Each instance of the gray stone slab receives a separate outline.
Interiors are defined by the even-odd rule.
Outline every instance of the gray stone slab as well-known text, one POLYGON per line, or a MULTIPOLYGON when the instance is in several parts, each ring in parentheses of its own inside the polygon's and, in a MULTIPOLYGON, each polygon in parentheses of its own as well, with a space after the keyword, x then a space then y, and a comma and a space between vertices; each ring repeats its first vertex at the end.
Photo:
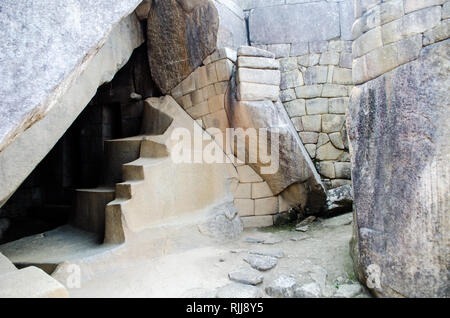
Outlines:
POLYGON ((0 36, 1 40, 0 53, 1 84, 0 89, 1 104, 0 111, 0 152, 18 135, 43 117, 56 101, 68 88, 78 76, 85 66, 103 44, 114 26, 135 9, 142 0, 128 0, 118 1, 100 0, 96 1, 82 0, 47 1, 43 0, 18 1, 13 0, 1 0, 0 5, 0 36))
POLYGON ((328 40, 340 36, 339 4, 334 2, 318 2, 314 3, 310 3, 257 8, 251 11, 249 17, 249 22, 250 40, 252 44, 270 44, 293 43, 328 40))

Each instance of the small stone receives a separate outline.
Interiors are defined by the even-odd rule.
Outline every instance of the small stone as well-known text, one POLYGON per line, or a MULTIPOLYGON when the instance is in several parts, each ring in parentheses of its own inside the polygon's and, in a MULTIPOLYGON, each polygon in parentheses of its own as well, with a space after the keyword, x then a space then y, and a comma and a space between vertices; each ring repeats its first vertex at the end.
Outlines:
POLYGON ((275 58, 275 54, 271 52, 258 48, 251 46, 242 46, 238 49, 237 54, 237 56, 249 56, 258 57, 275 58))
POLYGON ((244 239, 243 242, 248 243, 260 243, 264 242, 264 239, 249 237, 248 237, 244 239))
POLYGON ((295 230, 298 231, 304 232, 308 231, 309 227, 308 225, 304 225, 306 226, 296 227, 295 230))
POLYGON ((304 116, 302 117, 302 121, 303 129, 306 131, 319 132, 321 131, 322 121, 322 116, 320 115, 307 115, 309 116, 304 116))
POLYGON ((257 57, 248 57, 240 56, 238 59, 238 67, 261 69, 279 69, 280 66, 278 61, 274 59, 269 58, 257 57))
POLYGON ((295 292, 296 280, 293 278, 289 276, 284 275, 280 275, 280 276, 268 284, 269 285, 265 288, 266 294, 272 297, 283 298, 290 298, 294 297, 295 292))
POLYGON ((343 141, 343 139, 340 132, 333 132, 335 133, 330 133, 329 136, 330 140, 335 147, 339 149, 345 149, 343 141))
POLYGON ((259 288, 254 286, 236 283, 233 282, 218 289, 216 295, 217 298, 262 298, 262 293, 259 288))
POLYGON ((275 238, 268 238, 270 239, 266 239, 261 243, 268 245, 272 245, 277 244, 283 241, 281 240, 283 239, 275 238))
POLYGON ((352 223, 353 219, 353 213, 347 213, 342 215, 328 219, 322 222, 323 227, 332 228, 348 225, 352 223))
POLYGON ((306 115, 305 105, 306 103, 304 99, 295 99, 297 100, 290 101, 283 104, 287 112, 290 117, 301 116, 306 115))
POLYGON ((250 254, 244 258, 244 261, 248 263, 252 268, 262 271, 266 271, 271 269, 276 266, 278 261, 276 257, 257 255, 250 254))
MULTIPOLYGON (((249 251, 249 254, 257 255, 268 256, 277 258, 281 258, 285 257, 285 253, 281 250, 277 249, 273 249, 269 250, 259 250, 249 251)), ((263 243, 264 245, 264 242, 263 243)))
POLYGON ((342 285, 339 285, 337 291, 334 295, 334 297, 345 298, 351 298, 356 296, 360 293, 362 292, 362 288, 360 284, 346 284, 342 285))
POLYGON ((228 275, 230 279, 231 280, 235 282, 250 285, 257 285, 263 282, 263 276, 257 271, 252 269, 246 268, 239 269, 241 270, 230 272, 228 275))
POLYGON ((322 295, 321 290, 319 283, 313 282, 298 287, 296 288, 294 293, 295 297, 302 298, 318 298, 322 295))
POLYGON ((300 235, 292 238, 289 240, 297 242, 298 241, 302 241, 310 238, 310 236, 305 234, 302 234, 300 235))
POLYGON ((314 216, 310 216, 306 218, 299 223, 298 222, 297 227, 302 227, 310 224, 315 221, 316 217, 314 216))

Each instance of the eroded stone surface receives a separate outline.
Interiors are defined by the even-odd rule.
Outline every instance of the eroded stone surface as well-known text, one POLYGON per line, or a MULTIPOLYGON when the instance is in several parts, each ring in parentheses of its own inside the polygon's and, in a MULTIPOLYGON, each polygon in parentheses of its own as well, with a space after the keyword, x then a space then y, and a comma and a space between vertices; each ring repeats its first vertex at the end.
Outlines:
POLYGON ((250 285, 257 285, 263 282, 263 277, 259 271, 253 269, 247 268, 242 268, 242 269, 235 271, 229 273, 229 279, 233 281, 239 283, 250 285))
POLYGON ((276 266, 277 262, 277 258, 271 256, 259 255, 250 254, 244 258, 244 262, 245 260, 249 265, 255 269, 262 271, 266 271, 276 266))
POLYGON ((369 276, 371 281, 381 278, 379 287, 372 290, 379 296, 434 297, 448 297, 448 263, 443 256, 447 243, 448 224, 444 221, 449 209, 448 193, 450 176, 448 155, 450 151, 450 120, 448 102, 449 81, 448 76, 450 69, 448 48, 450 41, 446 40, 423 49, 418 59, 381 76, 354 89, 349 108, 349 136, 353 150, 352 155, 352 175, 356 213, 355 236, 353 243, 353 256, 360 279, 366 283, 369 276))
POLYGON ((204 59, 212 53, 216 48, 219 20, 217 10, 210 0, 200 0, 190 3, 186 1, 168 0, 154 0, 149 13, 147 34, 149 59, 153 79, 165 95, 183 80, 202 63, 204 59))
POLYGON ((74 81, 103 44, 111 31, 120 21, 134 10, 141 0, 133 0, 115 1, 101 0, 93 2, 88 0, 49 1, 38 1, 26 2, 10 0, 0 2, 0 36, 2 43, 0 50, 1 87, 2 105, 0 109, 0 152, 4 149, 16 136, 42 118, 74 81))

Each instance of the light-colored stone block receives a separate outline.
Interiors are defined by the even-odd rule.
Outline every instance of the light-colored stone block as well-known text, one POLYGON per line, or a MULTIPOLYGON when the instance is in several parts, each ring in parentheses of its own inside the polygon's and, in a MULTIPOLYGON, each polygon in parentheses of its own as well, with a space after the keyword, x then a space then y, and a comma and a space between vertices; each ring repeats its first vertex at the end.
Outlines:
POLYGON ((181 86, 182 91, 183 95, 185 95, 195 91, 196 87, 195 81, 195 77, 193 73, 191 73, 186 79, 182 81, 181 86))
POLYGON ((279 87, 274 85, 259 84, 242 82, 237 86, 237 99, 241 101, 253 101, 268 100, 277 101, 279 97, 279 87))
POLYGON ((323 85, 307 85, 303 86, 297 87, 295 89, 295 93, 298 99, 299 98, 310 98, 321 97, 322 95, 323 85))
POLYGON ((206 66, 207 80, 209 84, 215 83, 219 81, 217 76, 216 65, 214 64, 210 64, 206 66))
POLYGON ((335 132, 337 132, 341 130, 345 121, 345 116, 343 115, 329 114, 325 114, 323 115, 322 116, 322 132, 330 133, 335 132))
POLYGON ((223 81, 214 84, 215 90, 217 95, 224 94, 225 94, 228 88, 228 81, 223 81))
POLYGON ((300 132, 304 130, 302 121, 302 117, 292 117, 291 120, 293 124, 293 125, 297 132, 300 132))
POLYGON ((438 25, 441 19, 441 6, 434 6, 407 14, 402 18, 403 22, 403 33, 406 37, 417 33, 421 33, 434 27, 438 25))
POLYGON ((394 20, 398 19, 402 17, 404 13, 403 2, 403 0, 393 0, 391 1, 385 2, 380 5, 380 20, 381 24, 385 24, 394 20))
POLYGON ((339 53, 335 52, 324 52, 323 54, 322 52, 320 59, 319 64, 324 65, 338 65, 340 56, 339 53))
POLYGON ((65 298, 69 297, 68 293, 64 286, 53 278, 37 267, 31 266, 22 269, 10 272, 1 276, 0 283, 0 298, 65 298))
POLYGON ((306 85, 311 85, 316 84, 327 83, 328 67, 326 66, 311 66, 313 67, 308 67, 304 73, 304 80, 306 85))
POLYGON ((336 84, 325 84, 323 87, 322 93, 322 97, 340 97, 347 96, 349 95, 347 86, 340 85, 336 84))
POLYGON ((206 101, 187 109, 188 114, 194 119, 197 119, 208 114, 209 113, 209 109, 208 104, 206 101))
POLYGON ((227 81, 231 78, 232 70, 234 65, 230 60, 226 59, 222 59, 214 63, 215 67, 216 67, 217 77, 217 81, 227 81))
POLYGON ((252 183, 251 196, 252 199, 256 199, 269 197, 273 197, 273 194, 270 188, 266 182, 261 182, 257 183, 252 183))
POLYGON ((272 85, 276 85, 276 86, 280 85, 281 75, 280 71, 278 70, 255 69, 245 68, 240 67, 237 72, 236 81, 239 85, 240 82, 247 82, 252 83, 272 85))
POLYGON ((294 88, 304 84, 303 77, 301 72, 297 70, 292 70, 294 71, 289 71, 281 74, 281 81, 279 85, 282 90, 290 88, 294 88))
POLYGON ((349 162, 336 162, 335 161, 334 166, 335 164, 336 178, 350 179, 351 177, 351 163, 349 162))
POLYGON ((344 68, 340 68, 336 67, 333 69, 333 73, 332 82, 336 84, 352 84, 352 70, 350 69, 344 68))
POLYGON ((321 160, 319 161, 330 160, 337 160, 339 157, 343 152, 342 150, 337 149, 333 146, 331 142, 329 142, 317 148, 316 153, 316 159, 321 160))
POLYGON ((254 214, 254 200, 250 199, 235 199, 234 202, 234 204, 238 211, 239 216, 243 217, 248 216, 253 216, 254 214))
POLYGON ((319 173, 324 176, 328 178, 333 179, 336 177, 334 163, 331 161, 322 161, 318 163, 319 173))
POLYGON ((450 35, 450 21, 448 18, 447 20, 441 21, 441 23, 432 29, 428 31, 424 32, 423 43, 424 46, 426 46, 434 43, 440 41, 447 39, 450 35))
POLYGON ((237 64, 239 68, 246 68, 267 69, 272 69, 276 70, 280 68, 279 61, 270 58, 256 57, 251 57, 239 56, 237 64))
POLYGON ((283 58, 279 59, 280 65, 280 71, 282 72, 286 72, 296 70, 298 70, 297 57, 285 57, 287 58, 283 58))
POLYGON ((237 187, 236 188, 233 193, 235 199, 250 199, 252 196, 251 183, 238 183, 237 187))
POLYGON ((319 134, 315 132, 300 132, 299 135, 301 139, 304 144, 315 144, 317 143, 319 134))
POLYGON ((224 109, 224 94, 220 94, 212 97, 208 99, 208 106, 211 113, 224 109))
POLYGON ((199 67, 194 73, 194 77, 196 89, 201 89, 208 85, 208 79, 206 70, 206 66, 201 66, 203 67, 199 67))
POLYGON ((237 167, 237 171, 239 176, 239 181, 242 183, 247 183, 262 182, 263 180, 251 167, 247 165, 245 165, 237 167))
POLYGON ((313 98, 315 99, 310 99, 306 100, 306 113, 309 115, 324 114, 328 113, 328 99, 324 98, 313 98))
POLYGON ((317 148, 315 144, 306 144, 305 147, 310 157, 313 159, 316 157, 316 148, 317 148))
POLYGON ((275 58, 275 54, 266 50, 261 49, 253 46, 242 46, 238 49, 237 54, 237 56, 243 56, 260 57, 275 58))
POLYGON ((359 57, 366 54, 371 51, 383 46, 381 27, 377 27, 368 31, 362 35, 353 42, 353 57, 359 57))
POLYGON ((335 98, 329 99, 329 110, 328 112, 332 114, 345 114, 347 110, 349 102, 349 98, 347 97, 341 97, 339 98, 335 98))
POLYGON ((269 197, 267 198, 255 199, 255 216, 266 215, 274 214, 278 213, 278 198, 276 197, 269 197))
POLYGON ((275 59, 276 58, 288 57, 290 53, 290 44, 269 44, 271 45, 267 45, 267 50, 271 52, 275 55, 275 59))
POLYGON ((330 140, 335 147, 342 150, 346 147, 344 147, 343 138, 340 132, 333 132, 335 133, 330 133, 329 136, 330 140))
POLYGON ((296 99, 296 93, 294 89, 287 89, 285 90, 281 90, 280 93, 280 99, 284 104, 284 102, 288 102, 293 100, 296 99))
POLYGON ((434 6, 442 5, 445 1, 443 0, 404 0, 404 10, 405 14, 422 9, 429 7, 434 6))
POLYGON ((320 115, 308 115, 302 117, 302 124, 304 131, 320 132, 321 131, 322 121, 322 116, 320 115))

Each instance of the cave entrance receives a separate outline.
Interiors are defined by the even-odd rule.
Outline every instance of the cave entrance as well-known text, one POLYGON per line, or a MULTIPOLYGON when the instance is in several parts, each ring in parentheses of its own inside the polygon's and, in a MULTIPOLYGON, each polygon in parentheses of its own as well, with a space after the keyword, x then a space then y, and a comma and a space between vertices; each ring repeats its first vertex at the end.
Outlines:
POLYGON ((53 148, 28 177, 0 210, 0 252, 9 258, 18 268, 32 265, 39 266, 50 274, 58 263, 87 250, 91 250, 101 245, 104 235, 104 208, 107 203, 113 200, 115 195, 114 186, 116 182, 121 182, 121 175, 109 175, 106 165, 105 144, 113 140, 139 135, 144 107, 144 98, 162 96, 151 78, 147 55, 147 47, 145 43, 134 51, 128 63, 117 73, 112 81, 99 87, 95 96, 53 148), (94 210, 99 215, 92 215, 94 210))

